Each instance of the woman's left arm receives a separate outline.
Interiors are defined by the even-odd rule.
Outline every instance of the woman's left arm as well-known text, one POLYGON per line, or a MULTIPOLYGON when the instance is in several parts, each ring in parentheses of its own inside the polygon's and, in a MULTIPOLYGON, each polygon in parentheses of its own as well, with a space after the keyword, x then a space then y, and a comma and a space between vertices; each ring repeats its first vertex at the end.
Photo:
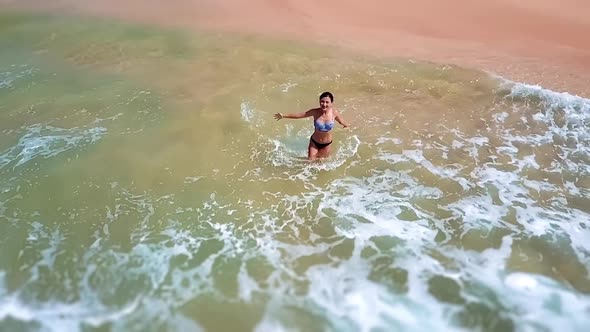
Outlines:
POLYGON ((334 111, 335 113, 335 120, 340 124, 344 127, 342 128, 348 128, 349 126, 349 124, 344 121, 344 120, 339 113, 340 112, 334 111))

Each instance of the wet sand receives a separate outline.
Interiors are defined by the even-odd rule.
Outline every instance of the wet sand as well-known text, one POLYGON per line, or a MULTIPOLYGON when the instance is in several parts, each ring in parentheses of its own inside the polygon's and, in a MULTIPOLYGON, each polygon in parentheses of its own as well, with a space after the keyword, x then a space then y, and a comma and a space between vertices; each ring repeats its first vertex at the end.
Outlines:
POLYGON ((590 97, 590 45, 587 41, 590 30, 590 2, 583 0, 493 0, 474 2, 470 0, 416 0, 412 1, 392 0, 324 0, 319 3, 309 0, 173 0, 169 1, 147 0, 129 0, 125 1, 105 0, 93 1, 61 0, 49 2, 36 0, 0 0, 1 8, 23 8, 54 11, 61 13, 109 16, 134 21, 195 28, 268 35, 272 37, 311 41, 384 57, 392 56, 459 65, 489 71, 509 79, 590 97))

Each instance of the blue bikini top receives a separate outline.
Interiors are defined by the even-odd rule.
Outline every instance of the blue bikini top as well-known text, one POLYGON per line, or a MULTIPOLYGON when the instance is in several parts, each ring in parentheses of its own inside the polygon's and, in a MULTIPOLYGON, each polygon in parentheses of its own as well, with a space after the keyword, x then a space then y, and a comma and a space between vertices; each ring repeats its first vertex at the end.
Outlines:
POLYGON ((320 122, 318 118, 317 120, 314 121, 314 126, 316 130, 323 132, 328 132, 334 128, 334 121, 325 122, 320 122))

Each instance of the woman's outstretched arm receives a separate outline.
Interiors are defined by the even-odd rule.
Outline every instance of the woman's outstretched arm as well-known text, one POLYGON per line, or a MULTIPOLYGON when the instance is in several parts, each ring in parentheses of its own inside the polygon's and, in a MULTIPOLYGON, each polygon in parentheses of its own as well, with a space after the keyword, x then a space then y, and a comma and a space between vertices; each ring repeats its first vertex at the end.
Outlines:
POLYGON ((275 112, 274 117, 276 120, 280 120, 284 118, 291 119, 299 119, 308 117, 313 116, 315 109, 312 109, 305 112, 293 113, 285 113, 287 114, 280 113, 276 113, 275 112))
POLYGON ((335 111, 336 117, 335 115, 335 120, 339 123, 345 128, 349 127, 349 124, 344 121, 344 120, 339 113, 335 111))

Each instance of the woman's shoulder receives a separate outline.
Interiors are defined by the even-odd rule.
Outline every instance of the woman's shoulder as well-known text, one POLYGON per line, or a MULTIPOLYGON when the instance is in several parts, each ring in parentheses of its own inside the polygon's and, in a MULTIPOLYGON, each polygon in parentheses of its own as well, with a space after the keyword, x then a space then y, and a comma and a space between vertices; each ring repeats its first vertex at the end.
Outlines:
POLYGON ((307 113, 311 114, 316 117, 320 114, 321 108, 312 108, 308 110, 307 113))

